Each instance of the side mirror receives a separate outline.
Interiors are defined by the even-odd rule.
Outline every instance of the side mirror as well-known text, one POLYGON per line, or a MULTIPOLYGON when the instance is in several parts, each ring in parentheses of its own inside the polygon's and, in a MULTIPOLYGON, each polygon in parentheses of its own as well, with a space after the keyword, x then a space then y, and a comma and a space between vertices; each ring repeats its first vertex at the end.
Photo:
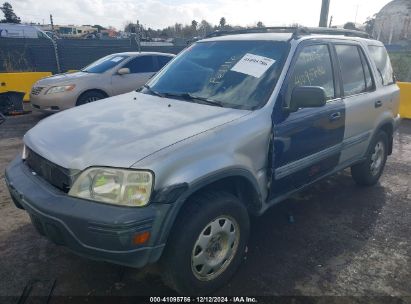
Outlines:
POLYGON ((128 68, 122 68, 118 70, 117 73, 117 74, 122 75, 130 74, 130 69, 128 68))
POLYGON ((302 86, 298 87, 295 87, 292 92, 289 108, 287 109, 291 112, 294 112, 301 108, 320 107, 326 105, 326 95, 325 91, 322 87, 312 86, 302 86))

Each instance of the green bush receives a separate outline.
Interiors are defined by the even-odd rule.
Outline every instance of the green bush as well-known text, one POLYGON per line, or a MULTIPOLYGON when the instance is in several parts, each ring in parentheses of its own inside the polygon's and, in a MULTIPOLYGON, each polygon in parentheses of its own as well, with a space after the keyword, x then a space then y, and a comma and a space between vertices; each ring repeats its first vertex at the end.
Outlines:
POLYGON ((411 82, 411 53, 409 52, 390 52, 390 57, 394 71, 395 74, 398 81, 407 82, 411 82))

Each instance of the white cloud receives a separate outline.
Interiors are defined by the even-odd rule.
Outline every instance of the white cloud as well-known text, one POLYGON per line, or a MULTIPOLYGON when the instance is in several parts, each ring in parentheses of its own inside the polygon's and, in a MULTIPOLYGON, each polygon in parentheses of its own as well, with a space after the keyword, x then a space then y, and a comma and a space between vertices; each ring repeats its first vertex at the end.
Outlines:
MULTIPOLYGON (((16 12, 24 21, 44 22, 49 23, 49 13, 53 14, 55 24, 100 24, 106 26, 111 25, 121 29, 126 21, 138 20, 147 27, 160 28, 179 22, 184 24, 189 23, 194 19, 198 21, 205 19, 214 24, 218 23, 220 18, 224 16, 229 24, 252 25, 261 20, 266 25, 286 25, 297 23, 309 26, 317 26, 320 12, 321 0, 205 0, 201 1, 195 0, 74 0, 67 1, 36 0, 12 0, 11 2, 16 12)), ((330 15, 333 15, 333 24, 343 24, 348 21, 354 21, 357 14, 357 22, 364 22, 367 17, 377 13, 389 0, 375 0, 371 1, 361 0, 331 0, 330 15)))

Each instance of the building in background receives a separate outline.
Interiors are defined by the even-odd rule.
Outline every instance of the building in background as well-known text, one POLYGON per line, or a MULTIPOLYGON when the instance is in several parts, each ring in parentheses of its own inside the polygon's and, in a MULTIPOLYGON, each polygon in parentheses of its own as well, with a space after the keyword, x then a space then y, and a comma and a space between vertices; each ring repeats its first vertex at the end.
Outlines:
POLYGON ((408 44, 411 40, 411 0, 393 0, 381 9, 381 10, 376 16, 373 31, 373 36, 388 45, 401 43, 408 44))
MULTIPOLYGON (((98 32, 98 29, 92 26, 88 25, 83 25, 79 26, 75 25, 54 25, 54 31, 57 36, 61 38, 82 38, 88 35, 95 34, 98 32)), ((38 27, 47 32, 48 31, 52 31, 51 25, 38 25, 38 27)))

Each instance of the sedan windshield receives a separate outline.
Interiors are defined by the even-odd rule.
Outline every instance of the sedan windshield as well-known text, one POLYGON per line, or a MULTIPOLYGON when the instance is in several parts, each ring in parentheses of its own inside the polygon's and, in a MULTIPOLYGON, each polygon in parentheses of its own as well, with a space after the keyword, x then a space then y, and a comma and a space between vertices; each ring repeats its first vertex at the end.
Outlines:
POLYGON ((155 95, 218 106, 252 110, 262 107, 267 101, 273 90, 288 52, 289 46, 288 42, 260 41, 225 41, 199 42, 188 48, 146 85, 142 92, 155 95))
POLYGON ((82 70, 83 72, 94 73, 103 73, 124 61, 129 56, 119 55, 110 55, 105 57, 104 57, 94 62, 83 69, 82 70))

